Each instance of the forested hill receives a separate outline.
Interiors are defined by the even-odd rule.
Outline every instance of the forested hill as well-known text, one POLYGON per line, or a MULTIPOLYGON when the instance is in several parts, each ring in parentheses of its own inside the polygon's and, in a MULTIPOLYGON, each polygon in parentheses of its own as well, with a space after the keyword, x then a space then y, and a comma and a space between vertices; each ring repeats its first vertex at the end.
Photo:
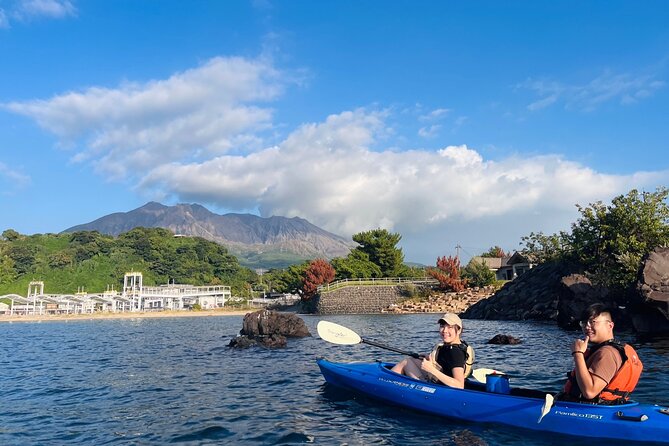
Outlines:
POLYGON ((72 293, 83 287, 86 291, 101 292, 111 287, 118 291, 122 288, 124 273, 132 271, 142 272, 146 286, 173 283, 200 285, 227 285, 233 287, 233 294, 242 295, 256 276, 255 272, 241 266, 235 256, 230 254, 224 246, 198 237, 176 237, 170 231, 160 228, 137 228, 116 237, 88 231, 79 231, 74 233, 22 235, 12 230, 4 231, 0 240, 0 295, 15 293, 25 296, 30 281, 35 280, 45 281, 45 293, 72 293))
POLYGON ((118 235, 137 227, 159 227, 169 229, 175 234, 201 237, 224 245, 234 254, 238 256, 242 264, 252 267, 283 267, 309 259, 320 257, 329 259, 346 256, 354 244, 341 237, 326 231, 301 218, 290 218, 275 216, 264 218, 249 214, 238 214, 232 213, 221 215, 213 213, 201 205, 195 204, 180 204, 173 206, 167 206, 154 202, 150 202, 143 206, 128 212, 110 214, 88 223, 74 226, 63 232, 87 231, 96 230, 103 234, 118 235))

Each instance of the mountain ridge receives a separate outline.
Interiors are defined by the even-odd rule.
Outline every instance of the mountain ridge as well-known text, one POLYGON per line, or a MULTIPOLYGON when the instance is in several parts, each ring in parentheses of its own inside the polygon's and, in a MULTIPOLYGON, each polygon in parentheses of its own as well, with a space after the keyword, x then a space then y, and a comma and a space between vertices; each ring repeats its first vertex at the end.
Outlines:
POLYGON ((127 212, 118 212, 106 215, 90 222, 70 227, 61 232, 69 232, 97 230, 102 233, 117 236, 136 227, 159 227, 171 230, 175 235, 198 236, 225 246, 234 254, 240 258, 240 263, 253 267, 283 267, 306 260, 320 257, 329 259, 346 256, 355 243, 316 226, 301 217, 290 218, 278 216, 266 217, 239 213, 216 214, 199 204, 186 204, 182 203, 171 206, 152 201, 140 207, 127 212))

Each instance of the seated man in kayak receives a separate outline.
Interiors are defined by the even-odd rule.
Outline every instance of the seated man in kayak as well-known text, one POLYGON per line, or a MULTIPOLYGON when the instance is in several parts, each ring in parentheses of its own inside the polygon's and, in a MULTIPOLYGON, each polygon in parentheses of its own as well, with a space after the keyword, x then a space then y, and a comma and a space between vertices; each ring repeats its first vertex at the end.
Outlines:
POLYGON ((616 404, 626 402, 638 382, 643 366, 634 349, 628 344, 622 344, 615 340, 613 332, 614 324, 611 310, 600 304, 594 304, 587 308, 580 323, 586 339, 577 339, 573 342, 571 350, 574 362, 574 367, 562 392, 557 398, 567 400, 589 402, 600 404, 616 404))
POLYGON ((471 373, 471 366, 473 362, 473 350, 460 339, 463 326, 461 319, 456 314, 448 313, 439 319, 439 332, 443 342, 437 345, 433 351, 421 359, 411 357, 403 359, 390 370, 416 379, 438 383, 457 388, 463 388, 467 372, 471 373))

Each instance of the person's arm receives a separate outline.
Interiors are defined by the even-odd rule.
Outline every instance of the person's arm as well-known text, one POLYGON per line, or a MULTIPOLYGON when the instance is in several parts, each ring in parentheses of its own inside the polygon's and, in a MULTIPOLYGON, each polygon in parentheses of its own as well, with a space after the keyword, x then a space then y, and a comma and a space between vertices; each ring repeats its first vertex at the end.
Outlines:
POLYGON ((596 375, 590 373, 586 364, 583 354, 576 353, 574 356, 575 370, 575 377, 582 394, 585 399, 592 399, 596 397, 600 394, 607 384, 608 383, 596 375))
MULTIPOLYGON (((442 383, 450 387, 459 388, 464 388, 465 377, 464 376, 464 354, 463 356, 454 358, 454 364, 463 364, 463 367, 453 367, 451 370, 452 377, 442 372, 438 366, 436 360, 432 360, 432 357, 423 360, 421 364, 421 369, 434 377, 442 383)), ((457 354, 454 350, 450 354, 457 354)))
POLYGON ((437 369, 433 364, 426 360, 424 360, 421 368, 432 375, 436 378, 443 384, 447 385, 447 386, 456 388, 463 389, 465 380, 464 375, 464 368, 460 367, 456 367, 452 369, 453 377, 447 375, 437 369))
MULTIPOLYGON (((575 377, 582 395, 585 399, 592 399, 597 397, 607 385, 608 381, 597 374, 592 372, 588 367, 585 360, 584 354, 587 347, 588 339, 586 336, 585 340, 576 340, 572 348, 572 353, 574 360, 575 377)), ((608 362, 601 371, 610 370, 606 373, 608 380, 610 380, 617 369, 616 359, 606 354, 606 350, 598 350, 597 355, 604 356, 601 360, 608 362)), ((596 362, 595 357, 592 362, 596 362)))

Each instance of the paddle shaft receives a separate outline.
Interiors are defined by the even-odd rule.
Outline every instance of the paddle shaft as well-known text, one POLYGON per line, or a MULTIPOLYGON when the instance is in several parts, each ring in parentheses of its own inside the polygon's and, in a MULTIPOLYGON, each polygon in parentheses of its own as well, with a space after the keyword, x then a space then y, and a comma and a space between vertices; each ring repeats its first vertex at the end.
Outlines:
POLYGON ((383 344, 373 341, 365 339, 361 339, 361 342, 398 353, 413 357, 419 359, 423 358, 424 356, 414 352, 410 352, 399 349, 383 344))

